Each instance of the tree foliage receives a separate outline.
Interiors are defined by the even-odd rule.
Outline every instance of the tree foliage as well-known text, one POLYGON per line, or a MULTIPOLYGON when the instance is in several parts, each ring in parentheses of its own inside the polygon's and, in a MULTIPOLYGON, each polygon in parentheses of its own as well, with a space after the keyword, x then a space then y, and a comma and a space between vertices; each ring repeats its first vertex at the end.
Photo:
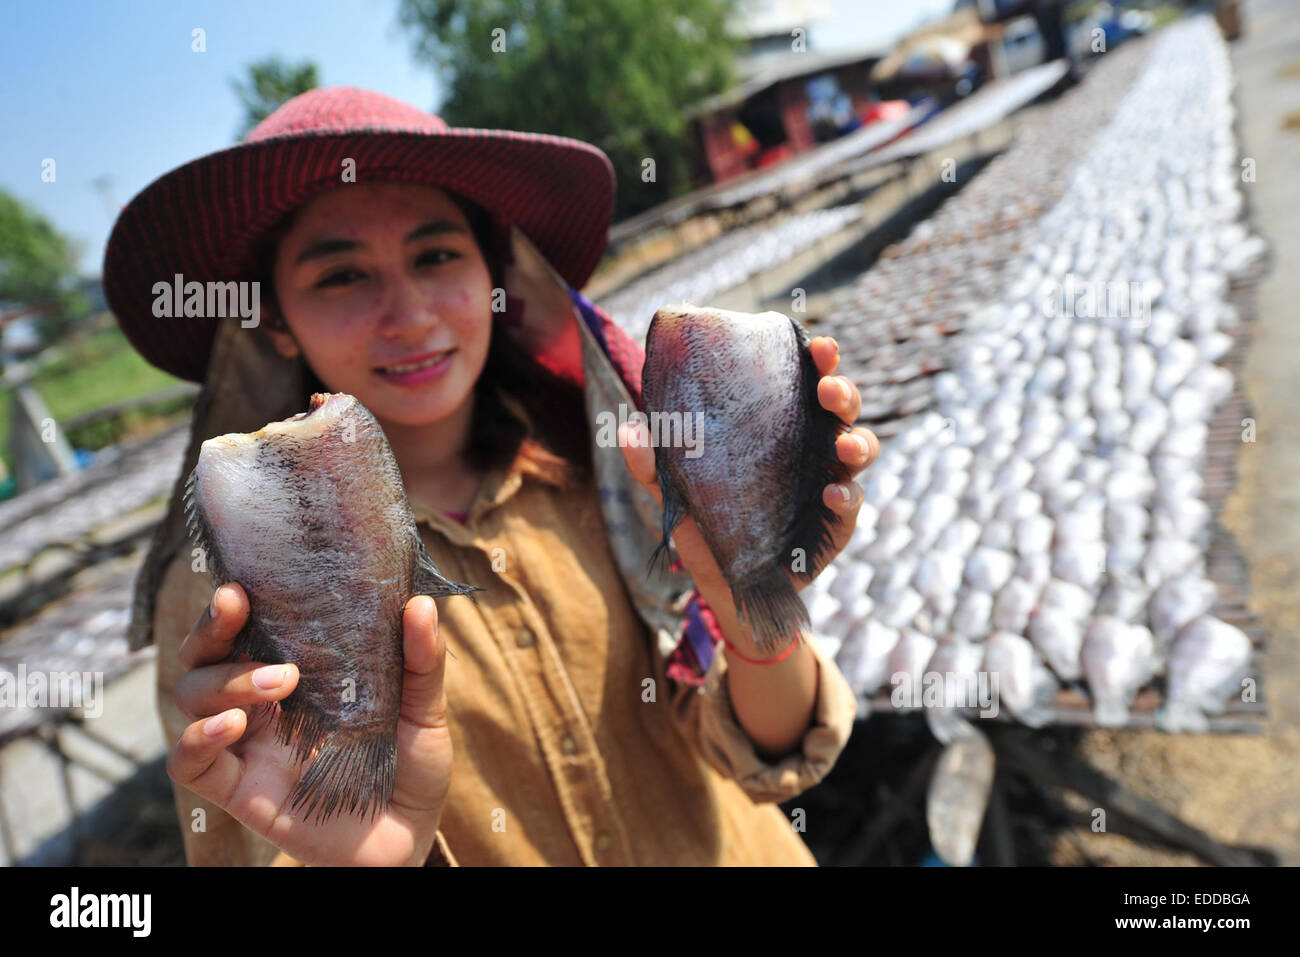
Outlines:
POLYGON ((287 100, 319 86, 317 65, 310 60, 291 65, 278 56, 270 56, 248 66, 248 81, 231 80, 232 86, 245 109, 244 124, 238 135, 240 139, 287 100))
POLYGON ((71 322, 84 316, 90 306, 85 297, 76 287, 77 267, 77 250, 45 217, 27 207, 14 196, 0 189, 0 302, 13 306, 43 307, 39 324, 47 337, 61 331, 71 322))
POLYGON ((688 137, 684 109, 731 83, 735 55, 741 44, 724 29, 737 0, 402 0, 399 19, 415 35, 417 56, 436 67, 447 92, 438 112, 451 125, 560 134, 592 142, 609 153, 618 177, 620 212, 625 214, 686 190, 688 137), (654 159, 654 182, 644 182, 645 159, 654 159))

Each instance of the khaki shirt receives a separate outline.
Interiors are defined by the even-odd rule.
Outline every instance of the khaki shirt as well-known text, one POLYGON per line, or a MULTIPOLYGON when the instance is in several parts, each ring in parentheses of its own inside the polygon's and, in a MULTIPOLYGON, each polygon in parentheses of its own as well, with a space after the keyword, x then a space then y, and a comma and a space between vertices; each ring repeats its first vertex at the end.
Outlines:
MULTIPOLYGON (((761 758, 733 712, 727 692, 725 655, 718 650, 702 688, 665 678, 663 658, 634 609, 610 551, 595 484, 588 476, 566 476, 521 452, 512 465, 488 473, 462 524, 413 500, 411 505, 427 549, 445 577, 485 587, 472 599, 459 596, 438 600, 439 627, 450 651, 444 677, 454 754, 450 789, 430 865, 815 865, 816 861, 777 805, 823 780, 848 741, 856 711, 856 698, 835 664, 812 646, 818 665, 818 700, 799 749, 772 763, 761 758)), ((176 651, 212 596, 208 575, 191 572, 189 551, 183 548, 167 569, 156 606, 154 633, 159 647, 159 707, 168 741, 175 743, 187 723, 170 696, 180 672, 176 651)), ((214 806, 174 786, 189 864, 296 864, 214 806)))

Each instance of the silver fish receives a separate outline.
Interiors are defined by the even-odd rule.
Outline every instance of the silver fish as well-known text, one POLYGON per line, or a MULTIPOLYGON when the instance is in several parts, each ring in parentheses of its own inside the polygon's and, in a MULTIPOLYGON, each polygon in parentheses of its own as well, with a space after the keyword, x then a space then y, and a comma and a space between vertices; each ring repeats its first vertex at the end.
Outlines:
POLYGON ((1221 714, 1230 694, 1240 691, 1242 679, 1248 674, 1252 647, 1250 640, 1242 631, 1217 618, 1207 615, 1194 618, 1180 630, 1174 642, 1168 668, 1168 695, 1162 725, 1168 731, 1207 731, 1209 723, 1204 714, 1221 714))
POLYGON ((1088 629, 1080 656, 1083 674, 1091 691, 1095 721, 1101 727, 1121 727, 1128 722, 1130 707, 1138 690, 1151 678, 1157 668, 1156 649, 1152 633, 1144 625, 1130 625, 1116 618, 1099 615, 1088 629))
POLYGON ((227 434, 205 441, 185 491, 189 532, 205 557, 214 585, 238 581, 251 602, 248 622, 234 641, 234 657, 245 655, 258 662, 295 664, 302 675, 294 692, 278 703, 277 733, 300 762, 315 757, 291 796, 291 807, 324 820, 340 812, 376 813, 392 799, 396 764, 396 737, 403 681, 403 610, 412 595, 450 596, 481 590, 447 580, 439 573, 419 537, 398 467, 380 426, 361 402, 346 394, 314 394, 308 410, 249 434, 227 434))
POLYGON ((1031 727, 1040 727, 1048 722, 1058 685, 1047 665, 1032 643, 1021 636, 997 630, 985 642, 984 668, 990 682, 996 679, 999 704, 1023 723, 1031 727))
POLYGON ((755 315, 679 304, 657 310, 649 329, 642 383, 644 403, 656 449, 657 476, 663 499, 663 539, 650 564, 665 554, 672 531, 687 514, 694 518, 733 594, 739 613, 754 632, 757 646, 766 653, 783 648, 810 618, 786 570, 809 578, 830 548, 834 514, 821 501, 825 485, 848 480, 850 473, 838 459, 834 441, 845 425, 817 399, 818 372, 808 347, 810 336, 798 321, 773 311, 755 315), (654 435, 657 426, 677 423, 685 430, 698 423, 695 448, 654 435))

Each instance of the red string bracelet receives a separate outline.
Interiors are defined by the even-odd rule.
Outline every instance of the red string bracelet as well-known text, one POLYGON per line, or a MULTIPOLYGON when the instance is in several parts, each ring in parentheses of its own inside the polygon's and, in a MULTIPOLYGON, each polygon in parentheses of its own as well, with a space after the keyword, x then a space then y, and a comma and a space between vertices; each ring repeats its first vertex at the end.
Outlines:
POLYGON ((782 661, 792 653, 794 649, 799 643, 799 636, 795 637, 788 649, 776 658, 764 660, 751 659, 739 651, 724 635, 723 640, 729 650, 743 661, 755 665, 769 665, 782 661))
POLYGON ((694 594, 699 609, 700 617, 711 637, 721 640, 737 657, 750 664, 761 665, 773 664, 783 660, 790 655, 799 642, 800 636, 796 635, 789 648, 776 658, 767 660, 758 660, 749 658, 738 650, 724 635, 713 611, 696 590, 694 594))

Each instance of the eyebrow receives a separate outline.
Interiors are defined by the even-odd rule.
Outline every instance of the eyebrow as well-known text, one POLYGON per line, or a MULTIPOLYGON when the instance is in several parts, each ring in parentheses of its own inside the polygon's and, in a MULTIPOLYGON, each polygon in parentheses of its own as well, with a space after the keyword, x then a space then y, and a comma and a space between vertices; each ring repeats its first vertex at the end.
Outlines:
MULTIPOLYGON (((295 267, 316 259, 320 259, 361 248, 364 244, 354 240, 338 238, 326 238, 312 243, 303 249, 295 259, 295 267)), ((405 237, 404 242, 409 243, 419 239, 451 233, 468 234, 468 229, 450 220, 444 219, 435 219, 426 222, 415 228, 405 237)))

